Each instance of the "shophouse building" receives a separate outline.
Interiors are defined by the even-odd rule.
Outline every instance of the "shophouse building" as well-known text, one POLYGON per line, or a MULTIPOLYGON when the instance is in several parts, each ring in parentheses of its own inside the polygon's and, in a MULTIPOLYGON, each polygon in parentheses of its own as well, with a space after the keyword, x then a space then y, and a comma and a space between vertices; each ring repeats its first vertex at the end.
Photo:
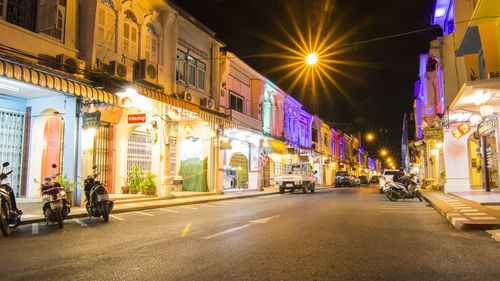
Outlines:
POLYGON ((79 173, 78 163, 81 149, 81 136, 80 125, 81 121, 80 106, 83 99, 91 99, 98 105, 116 105, 119 99, 113 94, 93 86, 91 81, 85 78, 86 63, 79 59, 78 30, 78 0, 46 2, 46 5, 36 5, 37 1, 1 1, 0 6, 0 42, 2 46, 0 52, 0 115, 2 122, 0 148, 1 162, 10 162, 10 167, 13 171, 9 179, 17 197, 40 198, 39 183, 47 176, 59 173, 66 176, 69 181, 77 182, 79 173), (56 164, 57 168, 52 168, 52 164, 56 164))
MULTIPOLYGON (((222 74, 220 95, 218 99, 220 106, 220 112, 226 114, 237 126, 223 130, 223 137, 228 139, 230 146, 220 151, 219 174, 224 190, 237 189, 261 189, 263 180, 262 174, 263 166, 269 161, 262 156, 262 145, 265 139, 269 147, 275 147, 269 137, 265 137, 262 130, 262 114, 259 102, 263 95, 267 79, 245 63, 231 52, 221 52, 220 57, 221 65, 220 70, 222 74)), ((278 153, 278 149, 274 149, 274 153, 278 153)))
POLYGON ((127 176, 136 166, 144 172, 154 174, 157 187, 155 194, 159 196, 168 196, 171 190, 200 191, 216 191, 218 184, 217 168, 218 156, 218 139, 222 128, 231 128, 233 123, 218 113, 215 98, 219 96, 219 65, 216 59, 223 44, 215 39, 215 33, 170 1, 133 1, 91 0, 80 2, 80 30, 79 34, 81 57, 91 71, 90 79, 97 85, 117 94, 120 98, 120 107, 110 108, 100 108, 93 105, 83 107, 84 113, 101 112, 101 123, 94 136, 90 130, 83 131, 84 136, 94 140, 89 147, 83 150, 81 173, 85 175, 93 165, 97 165, 103 181, 108 183, 108 189, 110 193, 135 192, 127 181, 127 176))
POLYGON ((496 105, 494 97, 499 90, 499 86, 495 84, 497 80, 499 50, 498 45, 498 17, 500 13, 500 3, 496 1, 436 1, 432 22, 441 26, 443 30, 443 36, 431 42, 430 54, 421 55, 420 78, 416 85, 416 94, 415 110, 418 139, 414 143, 417 150, 417 166, 428 183, 447 192, 469 191, 475 189, 484 189, 489 190, 498 186, 498 143, 496 135, 497 125, 496 105))

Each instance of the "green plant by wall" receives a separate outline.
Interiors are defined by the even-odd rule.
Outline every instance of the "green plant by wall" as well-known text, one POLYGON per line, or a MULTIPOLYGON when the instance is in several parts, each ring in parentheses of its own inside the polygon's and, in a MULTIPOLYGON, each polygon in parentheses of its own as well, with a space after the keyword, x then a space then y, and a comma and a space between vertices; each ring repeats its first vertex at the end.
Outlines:
POLYGON ((137 193, 140 189, 140 185, 143 180, 144 176, 144 174, 141 167, 134 165, 132 165, 132 169, 128 170, 127 178, 127 182, 129 189, 131 193, 137 193))
POLYGON ((150 172, 147 172, 146 176, 140 185, 141 192, 145 194, 151 194, 151 195, 156 193, 156 184, 154 180, 157 176, 154 174, 150 172))
POLYGON ((67 192, 72 192, 76 186, 78 184, 72 182, 67 178, 67 174, 63 174, 65 175, 59 175, 56 181, 62 186, 64 191, 67 192))

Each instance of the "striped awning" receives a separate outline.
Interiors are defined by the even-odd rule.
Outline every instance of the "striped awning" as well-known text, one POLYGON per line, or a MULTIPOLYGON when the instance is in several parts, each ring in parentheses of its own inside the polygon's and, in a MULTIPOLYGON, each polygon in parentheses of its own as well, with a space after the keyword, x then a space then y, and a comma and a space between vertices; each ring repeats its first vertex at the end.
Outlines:
POLYGON ((199 106, 174 97, 154 90, 150 89, 134 83, 133 85, 138 93, 149 98, 165 103, 169 104, 173 106, 197 113, 201 113, 200 112, 199 106))
POLYGON ((233 128, 237 127, 237 124, 228 118, 220 116, 215 113, 212 113, 205 110, 200 110, 199 114, 201 119, 218 125, 223 127, 227 129, 228 128, 233 128))
POLYGON ((100 90, 76 81, 69 80, 58 76, 54 74, 47 73, 27 66, 0 59, 0 76, 35 85, 47 89, 57 91, 62 93, 79 97, 87 98, 102 102, 111 105, 118 105, 119 98, 115 95, 106 91, 100 90))

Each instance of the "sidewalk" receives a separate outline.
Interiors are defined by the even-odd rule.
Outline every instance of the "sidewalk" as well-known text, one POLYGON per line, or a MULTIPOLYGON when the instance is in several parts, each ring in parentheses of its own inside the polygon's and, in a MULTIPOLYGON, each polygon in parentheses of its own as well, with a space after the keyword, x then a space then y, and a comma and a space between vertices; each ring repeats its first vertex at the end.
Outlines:
POLYGON ((429 190, 421 190, 421 193, 427 202, 439 212, 444 217, 458 230, 467 230, 478 229, 487 230, 500 228, 500 196, 495 193, 476 193, 472 192, 452 194, 429 190))
MULTIPOLYGON (((169 199, 156 197, 152 196, 110 195, 110 199, 114 201, 115 204, 111 214, 136 211, 150 209, 187 205, 227 200, 249 198, 254 197, 265 196, 279 193, 277 188, 265 188, 264 191, 251 190, 247 191, 230 191, 220 195, 208 192, 174 192, 170 193, 175 196, 169 199)), ((21 219, 21 224, 31 224, 45 221, 42 211, 42 204, 40 199, 21 199, 18 200, 18 206, 24 213, 21 219)), ((73 206, 70 213, 66 219, 81 218, 88 217, 88 213, 84 207, 73 206)), ((325 189, 329 186, 317 186, 316 189, 325 189)))

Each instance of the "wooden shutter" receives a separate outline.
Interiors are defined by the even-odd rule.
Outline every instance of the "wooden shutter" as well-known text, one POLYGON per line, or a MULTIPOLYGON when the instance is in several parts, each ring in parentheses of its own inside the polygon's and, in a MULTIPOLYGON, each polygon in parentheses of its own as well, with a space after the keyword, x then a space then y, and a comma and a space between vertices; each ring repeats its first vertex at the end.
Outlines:
POLYGON ((55 28, 57 21, 58 4, 58 0, 39 0, 37 10, 37 18, 36 31, 41 32, 53 29, 55 28))

